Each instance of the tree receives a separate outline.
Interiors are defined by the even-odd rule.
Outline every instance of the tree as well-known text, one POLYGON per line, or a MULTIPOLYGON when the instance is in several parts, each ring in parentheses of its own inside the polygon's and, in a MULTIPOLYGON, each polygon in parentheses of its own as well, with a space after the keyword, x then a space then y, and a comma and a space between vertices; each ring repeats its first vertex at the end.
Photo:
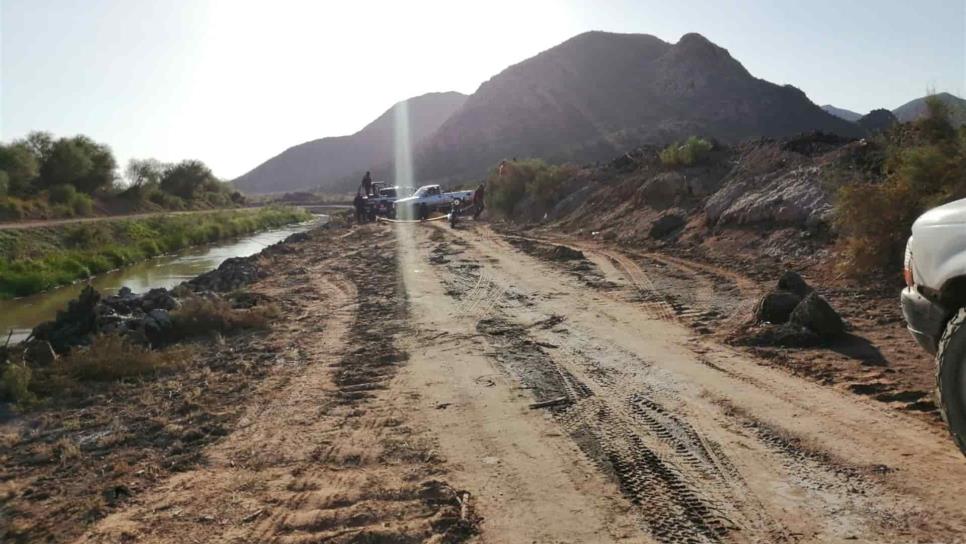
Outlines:
POLYGON ((22 194, 29 192, 33 181, 37 178, 39 171, 38 162, 30 149, 21 143, 15 143, 7 145, 0 145, 0 171, 6 172, 9 193, 22 194))
POLYGON ((105 145, 97 143, 85 136, 78 136, 71 138, 60 138, 52 144, 48 154, 41 167, 40 174, 44 187, 67 184, 75 186, 79 191, 90 194, 110 186, 115 179, 116 163, 110 149, 105 145))
POLYGON ((28 133, 26 137, 18 142, 27 148, 33 155, 38 163, 41 164, 49 157, 53 147, 54 141, 53 137, 49 132, 36 131, 28 133))
POLYGON ((155 159, 131 159, 128 164, 125 170, 125 176, 129 182, 129 186, 133 188, 140 188, 147 185, 156 185, 160 183, 166 169, 171 168, 155 159))
POLYGON ((203 191, 218 182, 211 171, 203 162, 196 160, 185 160, 166 170, 160 184, 161 190, 165 192, 187 200, 193 199, 199 191, 203 191))
POLYGON ((75 184, 78 190, 90 194, 112 186, 116 178, 117 165, 112 152, 107 145, 97 143, 85 136, 78 136, 72 139, 76 144, 82 148, 92 162, 92 167, 86 175, 81 177, 75 184))
POLYGON ((52 145, 49 155, 43 163, 40 172, 43 184, 46 187, 69 184, 76 186, 78 181, 89 175, 94 166, 93 161, 84 148, 72 139, 61 138, 52 145))

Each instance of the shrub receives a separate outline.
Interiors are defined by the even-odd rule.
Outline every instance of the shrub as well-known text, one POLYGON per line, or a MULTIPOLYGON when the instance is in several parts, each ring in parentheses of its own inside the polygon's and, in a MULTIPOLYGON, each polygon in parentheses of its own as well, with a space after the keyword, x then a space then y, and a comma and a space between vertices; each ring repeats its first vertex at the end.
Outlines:
POLYGON ((76 349, 66 356, 59 359, 55 364, 55 371, 78 381, 111 381, 129 377, 142 376, 168 370, 185 363, 191 353, 183 348, 178 349, 154 350, 134 343, 119 335, 109 334, 96 336, 89 347, 76 349))
POLYGON ((694 165, 704 161, 707 157, 713 148, 713 144, 707 140, 693 136, 682 143, 676 143, 668 146, 660 152, 660 161, 666 166, 671 168, 694 165))
POLYGON ((29 389, 32 373, 29 367, 24 364, 18 363, 7 363, 0 377, 0 395, 3 399, 17 403, 19 405, 25 405, 33 403, 36 399, 35 395, 29 389))
POLYGON ((66 238, 66 245, 70 248, 78 248, 91 249, 103 246, 111 242, 114 237, 106 224, 98 223, 82 224, 69 228, 66 238))
POLYGON ((22 219, 24 216, 23 208, 19 200, 12 197, 0 197, 0 220, 9 221, 16 221, 22 219))
POLYGON ((61 185, 56 185, 50 188, 48 192, 50 202, 57 204, 71 204, 77 195, 76 189, 73 185, 67 184, 59 184, 61 185))
POLYGON ((6 171, 0 170, 0 197, 6 197, 9 191, 9 176, 6 171))
POLYGON ((75 215, 82 216, 87 216, 92 214, 93 210, 93 201, 90 196, 83 194, 76 194, 71 203, 71 208, 75 215))
POLYGON ((529 200, 543 208, 551 206, 559 200, 563 183, 574 175, 574 169, 570 166, 549 165, 538 159, 528 159, 505 163, 502 176, 495 169, 487 178, 486 205, 498 213, 508 217, 514 215, 519 204, 524 201, 529 200))
POLYGON ((933 104, 937 100, 930 100, 929 115, 909 125, 892 127, 885 135, 886 159, 883 168, 884 180, 875 183, 863 182, 843 186, 838 190, 835 206, 835 223, 840 233, 845 272, 863 274, 895 268, 901 260, 911 226, 917 217, 930 208, 966 196, 966 140, 949 124, 947 109, 933 104))
POLYGON ((0 145, 0 169, 7 174, 8 189, 12 194, 23 195, 32 191, 31 186, 39 172, 38 159, 28 146, 21 143, 15 143, 10 145, 0 145))

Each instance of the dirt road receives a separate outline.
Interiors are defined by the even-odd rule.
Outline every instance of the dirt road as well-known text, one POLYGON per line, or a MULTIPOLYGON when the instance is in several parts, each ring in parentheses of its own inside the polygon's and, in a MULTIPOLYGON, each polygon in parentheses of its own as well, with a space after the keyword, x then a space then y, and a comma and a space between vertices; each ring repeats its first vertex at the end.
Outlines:
MULTIPOLYGON (((695 334, 675 317, 673 303, 658 291, 647 270, 619 252, 603 250, 589 254, 590 262, 568 269, 528 256, 488 230, 456 231, 439 228, 429 233, 415 231, 417 253, 435 264, 406 274, 424 277, 415 293, 427 293, 423 305, 445 314, 447 327, 475 328, 480 346, 458 339, 458 348, 425 346, 423 357, 445 359, 464 367, 462 350, 487 353, 511 385, 528 388, 534 401, 565 398, 564 404, 551 409, 552 421, 582 450, 581 461, 591 463, 618 484, 644 534, 665 542, 694 541, 957 541, 966 527, 966 511, 956 493, 966 482, 966 465, 940 429, 877 404, 799 379, 695 334), (610 287, 589 290, 588 284, 610 287)), ((464 401, 473 396, 458 394, 455 403, 473 413, 483 408, 464 401)), ((670 293, 671 299, 708 297, 708 293, 670 293)), ((441 387, 440 398, 453 395, 452 387, 441 387)), ((417 369, 421 352, 415 351, 411 368, 417 369)), ((466 478, 460 485, 474 488, 474 478, 466 478)))
MULTIPOLYGON (((196 463, 157 475, 78 532, 84 518, 63 518, 55 540, 169 542, 960 542, 966 530, 966 510, 958 493, 966 484, 966 464, 938 426, 871 400, 839 391, 765 365, 696 331, 695 322, 733 317, 710 288, 695 287, 689 292, 661 292, 667 281, 638 259, 615 250, 586 248, 587 260, 549 260, 486 227, 454 229, 438 224, 368 225, 304 241, 274 261, 273 275, 252 289, 279 301, 284 315, 268 338, 236 342, 219 350, 241 360, 274 359, 251 391, 220 407, 225 436, 203 443, 196 463), (684 297, 692 308, 685 317, 674 310, 684 297)), ((38 482, 27 469, 8 481, 38 482)), ((732 289, 754 289, 736 275, 732 289)), ((700 275, 699 263, 677 262, 700 275)), ((136 465, 123 478, 138 480, 136 465)), ((204 380, 222 380, 210 371, 204 380)))

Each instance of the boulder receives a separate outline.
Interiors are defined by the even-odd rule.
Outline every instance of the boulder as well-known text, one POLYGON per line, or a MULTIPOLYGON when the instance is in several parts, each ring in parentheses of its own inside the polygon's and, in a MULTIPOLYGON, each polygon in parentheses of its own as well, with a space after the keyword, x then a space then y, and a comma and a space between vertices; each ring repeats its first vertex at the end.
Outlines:
POLYGON ((653 222, 649 234, 651 238, 660 239, 665 237, 682 227, 686 224, 686 220, 682 215, 675 213, 666 213, 653 222))
POLYGON ((792 313, 802 300, 800 296, 792 292, 780 290, 771 292, 764 295, 758 303, 755 309, 755 321, 758 323, 767 323, 780 324, 788 322, 792 313))
POLYGON ((824 338, 834 337, 845 332, 845 324, 839 315, 828 303, 825 299, 813 291, 801 300, 789 317, 790 323, 807 328, 824 338))
POLYGON ((815 290, 806 283, 804 279, 797 273, 789 270, 783 273, 778 282, 778 289, 781 290, 796 294, 798 297, 803 298, 815 290))

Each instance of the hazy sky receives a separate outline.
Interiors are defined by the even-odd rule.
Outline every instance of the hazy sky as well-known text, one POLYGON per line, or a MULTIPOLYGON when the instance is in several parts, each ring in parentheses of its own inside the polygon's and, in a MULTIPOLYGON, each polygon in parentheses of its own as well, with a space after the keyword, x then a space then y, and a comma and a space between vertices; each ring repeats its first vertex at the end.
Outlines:
POLYGON ((6 141, 36 129, 61 135, 86 134, 111 146, 122 165, 131 157, 154 157, 167 161, 198 157, 223 178, 232 179, 288 147, 310 139, 355 132, 400 99, 432 91, 457 90, 468 94, 501 70, 586 30, 649 33, 674 43, 686 32, 699 32, 726 49, 757 77, 802 88, 816 104, 830 103, 864 113, 875 107, 893 108, 932 89, 963 95, 966 73, 966 3, 962 0, 899 1, 749 0, 635 1, 567 0, 409 1, 79 0, 0 0, 0 139, 6 141))

